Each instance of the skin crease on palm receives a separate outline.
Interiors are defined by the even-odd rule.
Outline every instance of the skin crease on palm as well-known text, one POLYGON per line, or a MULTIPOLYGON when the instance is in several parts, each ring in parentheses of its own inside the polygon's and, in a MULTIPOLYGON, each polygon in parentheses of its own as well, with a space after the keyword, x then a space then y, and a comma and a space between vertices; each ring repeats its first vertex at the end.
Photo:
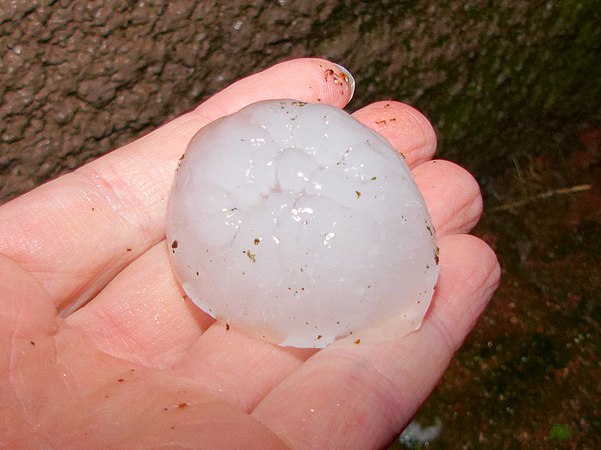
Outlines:
POLYGON ((195 109, 134 142, 0 207, 0 405, 0 448, 142 448, 167 447, 234 448, 379 448, 385 446, 407 423, 438 382, 453 355, 480 316, 497 285, 500 271, 494 252, 478 238, 467 235, 480 218, 482 203, 477 183, 465 170, 447 161, 432 159, 436 145, 435 133, 425 117, 407 105, 392 101, 373 103, 354 113, 354 117, 384 135, 407 159, 431 215, 440 247, 440 274, 432 304, 420 329, 402 338, 376 343, 355 344, 352 339, 342 339, 320 351, 281 347, 251 338, 212 319, 185 299, 171 272, 164 235, 166 200, 177 162, 191 137, 205 124, 255 101, 276 98, 292 98, 344 107, 352 94, 349 83, 338 67, 325 60, 305 59, 285 62, 235 83, 195 109))

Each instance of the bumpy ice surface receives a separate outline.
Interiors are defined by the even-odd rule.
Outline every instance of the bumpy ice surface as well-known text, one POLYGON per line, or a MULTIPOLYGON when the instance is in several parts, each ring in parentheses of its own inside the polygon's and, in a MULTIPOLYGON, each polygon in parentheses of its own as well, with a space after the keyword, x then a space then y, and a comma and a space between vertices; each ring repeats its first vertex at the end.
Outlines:
POLYGON ((354 341, 402 335, 418 328, 430 302, 438 272, 436 249, 430 217, 404 160, 383 137, 335 107, 288 100, 257 102, 230 116, 218 120, 205 127, 193 138, 180 162, 169 200, 167 223, 167 240, 174 270, 187 295, 207 313, 254 336, 284 345, 300 347, 323 347, 338 338, 351 334, 354 341))

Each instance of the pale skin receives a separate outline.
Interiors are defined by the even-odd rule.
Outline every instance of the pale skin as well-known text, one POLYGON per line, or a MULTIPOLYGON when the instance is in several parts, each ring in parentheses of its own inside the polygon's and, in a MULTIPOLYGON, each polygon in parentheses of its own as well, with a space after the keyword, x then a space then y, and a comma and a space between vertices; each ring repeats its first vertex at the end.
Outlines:
POLYGON ((379 448, 387 445, 409 420, 436 385, 452 357, 475 324, 497 286, 500 272, 496 257, 483 241, 467 234, 480 218, 482 204, 479 188, 471 175, 454 163, 433 159, 437 137, 426 117, 409 106, 393 101, 373 103, 354 113, 355 118, 380 132, 406 157, 432 217, 440 250, 440 274, 433 301, 421 329, 404 337, 380 342, 356 342, 345 338, 320 351, 286 348, 253 339, 212 319, 186 299, 171 272, 164 235, 166 200, 177 162, 190 138, 205 124, 255 101, 274 98, 290 98, 345 107, 351 91, 337 67, 324 60, 305 59, 286 62, 233 84, 197 108, 140 139, 0 207, 0 447, 5 448, 192 448, 379 448))

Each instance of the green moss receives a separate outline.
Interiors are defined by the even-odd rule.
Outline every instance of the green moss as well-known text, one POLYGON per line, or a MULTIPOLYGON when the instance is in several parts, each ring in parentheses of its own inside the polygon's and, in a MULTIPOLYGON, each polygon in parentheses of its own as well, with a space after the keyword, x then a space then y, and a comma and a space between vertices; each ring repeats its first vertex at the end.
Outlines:
POLYGON ((555 440, 567 440, 571 438, 571 431, 568 425, 562 424, 553 424, 549 433, 549 438, 555 440))

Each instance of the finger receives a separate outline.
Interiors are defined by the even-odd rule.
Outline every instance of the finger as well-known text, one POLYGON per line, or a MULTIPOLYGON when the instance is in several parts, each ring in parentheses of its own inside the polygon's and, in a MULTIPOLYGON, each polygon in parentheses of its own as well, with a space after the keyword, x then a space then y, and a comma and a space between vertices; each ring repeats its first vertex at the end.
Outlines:
POLYGON ((189 140, 200 128, 216 118, 235 111, 242 106, 261 99, 291 97, 305 101, 318 101, 338 106, 346 104, 351 94, 350 82, 335 64, 317 59, 302 59, 280 64, 232 85, 195 110, 178 118, 150 134, 122 148, 5 205, 0 210, 0 251, 11 257, 36 276, 52 297, 59 310, 87 301, 130 262, 163 238, 167 195, 177 162, 189 140))
POLYGON ((432 126, 426 117, 415 109, 405 104, 394 101, 382 101, 368 105, 352 114, 355 118, 384 136, 396 150, 400 152, 406 159, 410 167, 414 167, 432 158, 436 149, 436 135, 432 126))
POLYGON ((310 58, 294 60, 279 64, 269 69, 270 75, 268 80, 264 75, 267 71, 241 80, 227 88, 227 97, 218 94, 200 105, 197 110, 210 116, 211 121, 217 118, 234 112, 251 103, 262 100, 287 98, 297 100, 329 104, 343 109, 353 96, 355 83, 348 73, 342 71, 341 67, 325 60, 310 58), (276 91, 269 83, 277 84, 276 91))
POLYGON ((498 283, 499 269, 495 255, 482 241, 467 235, 453 235, 442 239, 440 243, 440 257, 441 271, 433 304, 422 326, 418 331, 397 340, 370 344, 353 344, 352 340, 339 341, 310 358, 302 367, 268 394, 252 413, 294 448, 383 448, 412 416, 437 383, 452 357, 483 310, 498 283))
POLYGON ((173 366, 184 355, 198 338, 214 321, 211 317, 195 306, 183 293, 173 275, 166 249, 166 242, 163 241, 153 247, 126 268, 100 292, 94 300, 65 319, 67 324, 79 329, 91 339, 99 349, 108 354, 148 367, 165 368, 173 366))
POLYGON ((438 238, 450 234, 464 233, 470 231, 476 224, 481 216, 483 204, 479 187, 477 182, 471 174, 461 167, 451 162, 443 160, 433 160, 421 164, 413 170, 414 179, 424 199, 431 216, 434 228, 438 238))

